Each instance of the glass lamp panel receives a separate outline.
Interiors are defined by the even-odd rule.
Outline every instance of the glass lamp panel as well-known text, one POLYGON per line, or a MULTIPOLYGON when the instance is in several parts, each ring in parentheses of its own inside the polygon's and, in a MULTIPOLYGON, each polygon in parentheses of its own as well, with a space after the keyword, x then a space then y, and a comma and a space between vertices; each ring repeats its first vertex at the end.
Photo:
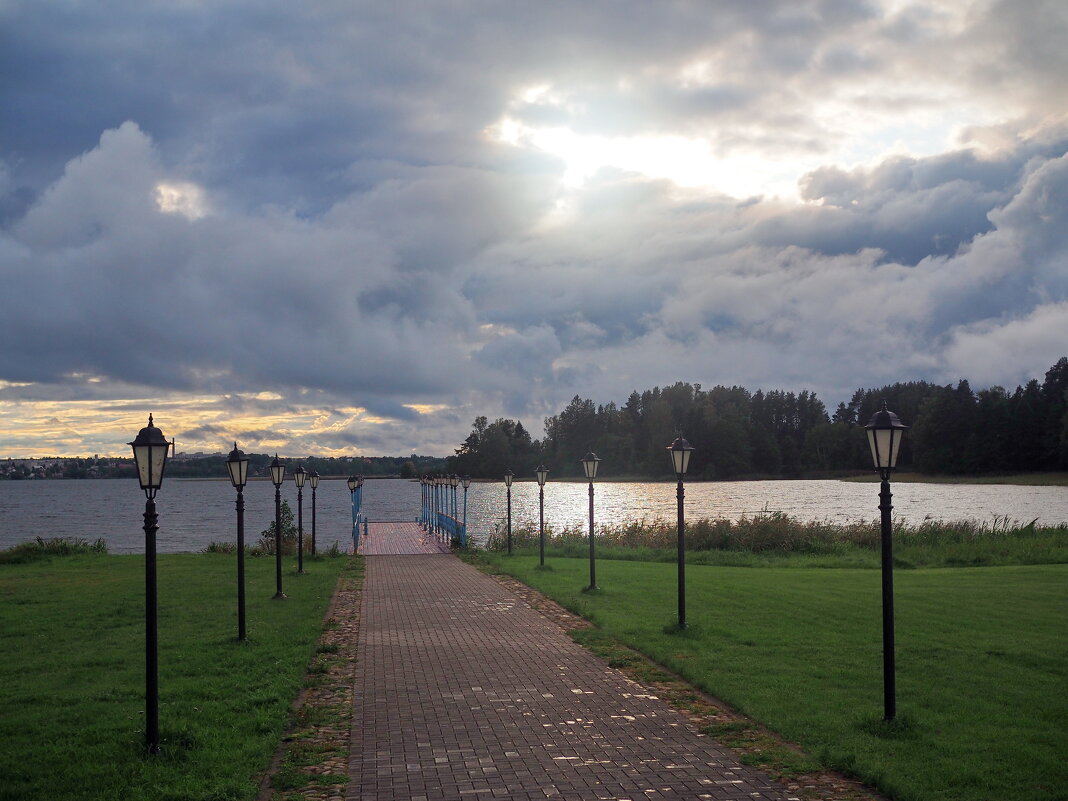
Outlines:
POLYGON ((512 483, 514 477, 510 470, 504 474, 504 482, 507 487, 511 487, 512 483))
POLYGON ((142 489, 158 489, 161 485, 169 447, 168 443, 152 443, 134 446, 134 456, 138 471, 139 482, 142 489))
POLYGON ((868 429, 869 442, 875 467, 880 470, 891 469, 895 466, 897 455, 901 443, 900 431, 890 428, 868 429))
POLYGON ((547 479, 548 469, 543 466, 539 466, 536 471, 537 479, 539 486, 544 486, 547 479))
POLYGON ((465 490, 469 488, 472 482, 471 477, 465 475, 463 478, 462 483, 465 490))
POLYGON ((903 429, 893 429, 891 433, 889 454, 890 452, 889 465, 889 469, 895 469, 899 451, 903 438, 903 429))
POLYGON ((133 447, 135 461, 138 471, 139 482, 142 489, 146 489, 154 486, 152 478, 151 466, 153 446, 147 445, 137 445, 133 447))
POLYGON ((320 477, 317 471, 313 471, 308 474, 308 482, 312 488, 312 489, 316 489, 319 483, 320 477))
POLYGON ((298 466, 294 473, 294 480, 298 489, 302 489, 308 475, 302 466, 298 466))
POLYGON ((161 446, 155 446, 150 449, 149 456, 151 475, 150 485, 157 488, 161 485, 168 454, 169 450, 169 445, 165 443, 161 446))

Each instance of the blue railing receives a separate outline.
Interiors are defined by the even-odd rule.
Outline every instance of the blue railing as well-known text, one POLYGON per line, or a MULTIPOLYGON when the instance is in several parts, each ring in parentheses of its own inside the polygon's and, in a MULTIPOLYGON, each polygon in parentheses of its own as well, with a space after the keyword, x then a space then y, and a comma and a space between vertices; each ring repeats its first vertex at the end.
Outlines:
POLYGON ((454 540, 458 541, 461 547, 466 547, 466 528, 464 523, 449 515, 439 512, 437 515, 437 527, 447 538, 450 542, 454 540))
POLYGON ((358 553, 360 532, 360 526, 363 525, 365 537, 367 533, 367 521, 366 516, 362 514, 362 485, 355 490, 351 494, 353 527, 352 531, 353 543, 353 553, 358 553))

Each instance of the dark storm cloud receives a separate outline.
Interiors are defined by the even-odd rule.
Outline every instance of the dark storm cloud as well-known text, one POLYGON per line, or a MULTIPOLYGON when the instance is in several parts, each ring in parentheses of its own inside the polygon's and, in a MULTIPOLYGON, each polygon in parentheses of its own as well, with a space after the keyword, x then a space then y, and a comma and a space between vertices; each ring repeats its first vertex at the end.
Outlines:
MULTIPOLYGON (((1065 11, 1058 3, 996 4, 964 15, 953 3, 884 8, 865 2, 666 4, 595 2, 572 5, 464 3, 406 8, 377 3, 314 6, 250 1, 210 5, 117 2, 104 6, 8 3, 0 13, 0 68, 6 96, 0 110, 0 293, 6 340, 0 355, 0 402, 25 402, 197 396, 198 410, 231 417, 323 412, 315 430, 278 433, 243 424, 239 439, 291 442, 294 449, 451 450, 477 413, 541 419, 576 394, 620 402, 631 389, 682 380, 816 388, 830 404, 860 384, 915 378, 1012 382, 1038 373, 1064 353, 1051 331, 1066 320, 1065 11), (702 136, 719 158, 754 152, 766 160, 820 154, 826 161, 800 178, 801 204, 757 196, 740 200, 605 166, 575 192, 561 187, 562 157, 494 140, 486 130, 504 118, 598 136, 702 136), (904 131, 954 102, 965 125, 970 103, 1004 109, 999 126, 976 123, 942 155, 884 157, 858 166, 831 158, 853 121, 893 112, 904 131), (983 349, 1002 354, 993 367, 983 349)), ((185 424, 183 437, 215 441, 235 435, 213 419, 185 424)))

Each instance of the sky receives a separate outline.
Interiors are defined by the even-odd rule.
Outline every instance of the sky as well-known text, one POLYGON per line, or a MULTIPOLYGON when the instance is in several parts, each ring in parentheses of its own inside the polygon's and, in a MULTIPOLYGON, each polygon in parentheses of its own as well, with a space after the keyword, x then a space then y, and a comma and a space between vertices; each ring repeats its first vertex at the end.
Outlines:
POLYGON ((859 388, 912 380, 1008 387, 1042 376, 1068 349, 1068 6, 1062 1, 757 0, 556 2, 285 0, 0 0, 0 456, 125 454, 149 413, 180 452, 276 451, 282 455, 451 455, 478 416, 519 418, 533 435, 574 396, 622 404, 631 392, 679 381, 816 392, 830 410, 859 388))

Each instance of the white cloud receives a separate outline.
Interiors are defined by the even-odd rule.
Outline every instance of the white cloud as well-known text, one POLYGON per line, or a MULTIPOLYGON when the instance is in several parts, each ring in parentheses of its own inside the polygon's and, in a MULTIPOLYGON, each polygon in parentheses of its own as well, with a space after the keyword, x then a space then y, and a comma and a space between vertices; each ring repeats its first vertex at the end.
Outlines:
MULTIPOLYGON (((1 106, 0 303, 9 337, 0 357, 0 402, 86 404, 166 400, 180 426, 209 442, 228 426, 296 447, 450 451, 476 414, 523 416, 532 432, 574 394, 620 403, 631 389, 683 380, 816 389, 830 406, 857 387, 921 378, 1012 384, 1063 356, 1051 334, 1068 300, 1068 156, 1064 4, 800 2, 769 8, 748 2, 661 5, 593 1, 579 5, 398 8, 338 5, 310 16, 294 5, 258 4, 242 25, 216 25, 218 9, 169 6, 165 25, 152 3, 60 9, 47 26, 27 3, 9 9, 10 62, 25 65, 18 93, 1 106)), ((50 409, 26 429, 42 434, 68 407, 50 409)), ((79 422, 74 427, 104 453, 102 435, 79 422)))

